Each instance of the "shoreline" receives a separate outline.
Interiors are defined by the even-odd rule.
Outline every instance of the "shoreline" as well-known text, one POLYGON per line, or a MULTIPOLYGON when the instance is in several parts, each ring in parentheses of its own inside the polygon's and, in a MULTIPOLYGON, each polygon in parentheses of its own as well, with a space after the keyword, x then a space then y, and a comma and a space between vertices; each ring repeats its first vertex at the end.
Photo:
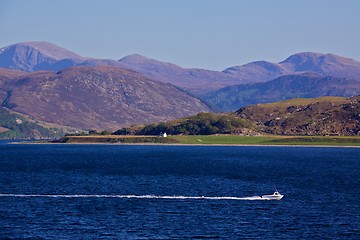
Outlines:
POLYGON ((281 136, 277 135, 255 136, 247 136, 227 135, 175 135, 167 137, 144 135, 96 135, 74 136, 66 136, 60 139, 36 140, 31 141, 25 140, 12 141, 8 144, 63 144, 86 145, 104 145, 149 146, 202 146, 225 147, 288 147, 337 147, 360 148, 360 136, 281 136))
POLYGON ((206 146, 213 147, 300 147, 307 148, 305 147, 316 148, 360 148, 360 146, 332 145, 319 145, 315 144, 311 145, 297 144, 292 145, 290 144, 277 144, 279 145, 273 144, 197 144, 175 143, 120 143, 104 143, 82 142, 84 143, 78 142, 67 143, 35 142, 23 142, 10 142, 5 144, 22 144, 27 145, 25 144, 48 145, 90 145, 123 146, 191 146, 208 147, 206 146))

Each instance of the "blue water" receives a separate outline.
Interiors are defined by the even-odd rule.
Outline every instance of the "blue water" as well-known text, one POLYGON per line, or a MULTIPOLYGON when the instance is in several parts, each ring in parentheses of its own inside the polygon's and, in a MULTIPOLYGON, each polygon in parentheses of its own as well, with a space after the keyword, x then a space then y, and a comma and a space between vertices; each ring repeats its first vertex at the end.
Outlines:
POLYGON ((125 146, 117 145, 10 145, 0 144, 0 193, 5 195, 0 195, 0 238, 5 239, 203 239, 338 239, 360 239, 360 149, 354 148, 253 147, 125 146), (286 196, 280 201, 247 200, 248 197, 272 193, 274 184, 286 196))

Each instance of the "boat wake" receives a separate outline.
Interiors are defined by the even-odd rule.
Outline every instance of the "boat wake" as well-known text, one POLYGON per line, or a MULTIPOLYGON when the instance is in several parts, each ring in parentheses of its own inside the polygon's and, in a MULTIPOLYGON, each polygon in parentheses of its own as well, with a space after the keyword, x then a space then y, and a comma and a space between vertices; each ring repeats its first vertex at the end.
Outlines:
POLYGON ((112 198, 135 199, 164 199, 187 200, 185 199, 194 200, 251 200, 249 201, 256 200, 272 200, 270 199, 263 198, 259 196, 243 197, 236 197, 224 196, 220 197, 200 196, 170 196, 148 195, 99 195, 91 194, 81 195, 73 194, 75 195, 65 194, 0 194, 0 197, 9 197, 32 198, 112 198))

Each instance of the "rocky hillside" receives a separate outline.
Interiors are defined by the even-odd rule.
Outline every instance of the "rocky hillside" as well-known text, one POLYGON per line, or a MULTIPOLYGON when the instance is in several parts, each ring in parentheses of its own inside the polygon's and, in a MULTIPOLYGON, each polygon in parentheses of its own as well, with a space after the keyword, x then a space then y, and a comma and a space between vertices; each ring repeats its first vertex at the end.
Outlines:
POLYGON ((204 111, 210 111, 208 107, 199 100, 191 96, 171 85, 151 80, 138 73, 116 67, 95 66, 97 67, 71 67, 56 73, 43 71, 30 73, 7 81, 0 87, 0 91, 7 94, 0 99, 2 106, 27 115, 38 120, 84 129, 113 130, 134 124, 157 122, 192 115, 204 111))
POLYGON ((243 118, 256 124, 259 130, 267 133, 285 135, 340 135, 351 136, 360 135, 360 96, 350 98, 330 97, 311 99, 294 99, 286 101, 268 104, 261 104, 244 107, 235 112, 239 118, 243 118))
POLYGON ((355 80, 349 78, 327 77, 312 73, 303 73, 305 74, 291 75, 285 75, 270 81, 262 83, 250 84, 246 84, 226 87, 216 91, 208 93, 201 98, 206 102, 214 109, 218 111, 233 111, 243 106, 260 103, 268 103, 295 98, 311 98, 325 96, 337 96, 348 97, 358 95, 360 94, 360 79, 355 80))

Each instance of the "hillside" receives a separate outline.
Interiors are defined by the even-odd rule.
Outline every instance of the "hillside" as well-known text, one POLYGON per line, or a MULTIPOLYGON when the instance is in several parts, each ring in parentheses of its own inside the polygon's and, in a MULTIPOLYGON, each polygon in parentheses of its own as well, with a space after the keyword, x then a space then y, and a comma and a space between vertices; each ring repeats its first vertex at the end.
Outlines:
POLYGON ((260 130, 266 133, 285 135, 336 135, 353 136, 360 135, 360 96, 350 98, 330 97, 311 99, 294 99, 286 101, 268 104, 261 104, 244 107, 236 111, 236 115, 249 121, 255 123, 260 130))
POLYGON ((13 79, 15 79, 18 77, 26 74, 25 72, 13 70, 2 68, 0 68, 0 102, 1 106, 6 105, 8 93, 6 88, 4 88, 4 84, 9 82, 13 79))
POLYGON ((170 85, 151 80, 138 73, 116 67, 95 66, 97 67, 71 67, 56 73, 44 71, 29 73, 22 77, 5 81, 0 90, 8 94, 0 100, 4 107, 10 108, 14 111, 28 115, 38 120, 84 129, 113 130, 130 125, 163 121, 186 116, 209 110, 201 101, 170 85))
POLYGON ((4 68, 1 68, 0 66, 0 84, 3 83, 4 80, 15 78, 26 74, 26 72, 16 70, 12 70, 4 68))
POLYGON ((46 128, 39 123, 34 121, 31 121, 23 116, 12 112, 5 108, 0 107, 0 139, 42 139, 57 138, 61 137, 64 133, 63 129, 54 127, 52 128, 46 128))
POLYGON ((252 84, 246 84, 226 87, 216 91, 208 93, 201 98, 206 102, 214 109, 218 111, 233 111, 243 106, 260 103, 268 103, 295 98, 311 98, 325 96, 337 96, 348 97, 358 95, 360 94, 360 80, 356 80, 347 78, 327 77, 318 74, 310 73, 303 73, 305 74, 291 75, 285 75, 268 82, 252 84))

